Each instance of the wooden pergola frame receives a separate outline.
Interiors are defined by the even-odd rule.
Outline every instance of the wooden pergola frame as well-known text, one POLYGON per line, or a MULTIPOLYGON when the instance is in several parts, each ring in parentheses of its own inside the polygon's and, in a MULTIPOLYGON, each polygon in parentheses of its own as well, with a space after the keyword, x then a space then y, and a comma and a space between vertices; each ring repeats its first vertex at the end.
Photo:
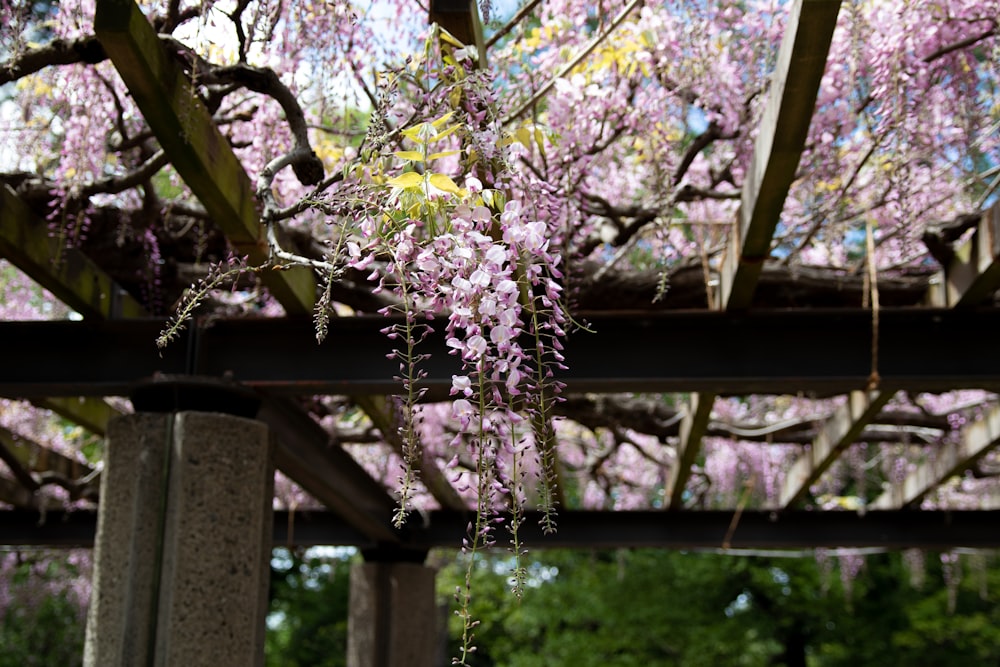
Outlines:
MULTIPOLYGON (((984 420, 963 429, 957 441, 874 501, 868 514, 799 510, 809 488, 878 417, 895 392, 971 388, 1000 390, 1000 359, 994 349, 1000 314, 992 299, 1000 284, 1000 205, 983 213, 973 235, 933 283, 924 308, 886 309, 879 314, 879 387, 868 387, 873 331, 869 309, 847 309, 792 312, 753 309, 753 299, 783 206, 802 153, 840 4, 839 0, 794 1, 721 276, 716 311, 592 317, 597 334, 577 334, 567 342, 566 392, 692 392, 666 488, 665 512, 561 512, 558 536, 532 538, 537 546, 655 546, 669 548, 750 547, 777 548, 860 546, 946 548, 950 546, 1000 547, 996 511, 922 512, 919 500, 1000 444, 1000 415, 994 407, 984 420), (718 396, 796 392, 848 395, 846 403, 829 418, 787 475, 776 507, 742 512, 735 532, 732 513, 685 509, 685 492, 718 396), (684 359, 667 356, 684 342, 684 359), (806 356, 817 347, 825 351, 822 359, 806 356), (933 361, 920 353, 934 348, 933 361)), ((352 396, 382 433, 395 433, 385 397, 396 388, 379 319, 358 318, 333 322, 327 343, 303 350, 312 336, 307 318, 315 299, 315 281, 308 270, 266 271, 265 283, 292 317, 282 321, 218 321, 196 324, 160 358, 152 345, 160 326, 100 268, 78 251, 56 248, 45 227, 11 188, 0 189, 0 254, 84 317, 82 322, 0 323, 0 345, 19 354, 0 369, 0 395, 32 400, 100 435, 115 412, 102 397, 132 394, 159 373, 176 382, 238 383, 259 401, 256 414, 278 437, 276 466, 329 509, 297 518, 298 538, 281 532, 282 516, 276 522, 276 541, 418 550, 460 543, 466 520, 462 501, 432 459, 421 461, 421 475, 442 509, 427 515, 420 526, 391 527, 393 498, 301 408, 294 397, 327 393, 352 396), (72 349, 57 343, 72 338, 72 349)), ((250 180, 196 94, 192 82, 175 62, 132 0, 99 0, 96 33, 173 165, 235 248, 258 264, 269 259, 250 180)), ((39 524, 25 487, 0 478, 0 500, 25 508, 0 513, 0 544, 89 545, 93 538, 93 514, 48 512, 49 520, 39 524)), ((431 18, 486 55, 474 1, 431 3, 431 18)), ((78 465, 34 443, 13 440, 0 431, 0 445, 25 475, 78 465)), ((431 396, 446 397, 454 362, 434 338, 427 385, 431 396)))

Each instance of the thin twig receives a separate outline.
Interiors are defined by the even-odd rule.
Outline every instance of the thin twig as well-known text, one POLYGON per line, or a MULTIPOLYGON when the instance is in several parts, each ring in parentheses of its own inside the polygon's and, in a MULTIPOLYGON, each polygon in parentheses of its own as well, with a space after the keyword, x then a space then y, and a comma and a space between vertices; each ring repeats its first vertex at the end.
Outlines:
POLYGON ((946 55, 951 53, 973 45, 985 39, 995 36, 997 33, 997 26, 994 20, 992 27, 981 33, 941 47, 923 58, 923 62, 930 63, 946 55))
POLYGON ((547 94, 559 79, 563 78, 585 59, 624 21, 634 8, 640 5, 645 0, 632 0, 614 19, 605 31, 596 37, 577 55, 528 100, 524 103, 513 113, 503 120, 502 125, 508 125, 520 117, 535 105, 543 97, 547 94))
POLYGON ((486 41, 485 48, 488 49, 510 32, 518 24, 538 5, 541 3, 541 0, 532 0, 523 7, 514 15, 510 21, 502 27, 486 41))

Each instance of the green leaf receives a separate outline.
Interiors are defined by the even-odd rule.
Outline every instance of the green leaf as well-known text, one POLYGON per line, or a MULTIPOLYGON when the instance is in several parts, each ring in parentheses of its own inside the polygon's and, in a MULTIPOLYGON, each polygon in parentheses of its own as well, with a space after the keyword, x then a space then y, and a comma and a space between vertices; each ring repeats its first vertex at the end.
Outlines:
POLYGON ((404 160, 416 162, 422 162, 425 160, 421 152, 415 151, 399 151, 392 153, 397 157, 404 160))
POLYGON ((404 189, 420 186, 423 181, 423 177, 419 174, 415 172, 406 172, 388 180, 387 183, 392 186, 404 189))

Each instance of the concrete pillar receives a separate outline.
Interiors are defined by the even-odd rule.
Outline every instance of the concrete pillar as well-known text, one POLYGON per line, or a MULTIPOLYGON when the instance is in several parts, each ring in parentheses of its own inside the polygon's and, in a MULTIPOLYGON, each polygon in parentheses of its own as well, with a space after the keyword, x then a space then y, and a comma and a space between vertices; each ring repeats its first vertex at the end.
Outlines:
POLYGON ((438 609, 435 602, 435 572, 432 568, 413 562, 376 561, 356 564, 352 567, 350 589, 350 608, 348 624, 348 667, 440 667, 439 658, 438 609))
POLYGON ((120 418, 110 423, 95 547, 94 592, 88 618, 84 664, 88 667, 135 665, 237 667, 262 665, 272 527, 273 470, 270 440, 266 425, 250 419, 208 412, 182 412, 166 414, 137 414, 120 418))
POLYGON ((112 420, 108 427, 104 466, 101 476, 99 515, 95 544, 91 602, 88 611, 84 657, 84 664, 89 667, 145 664, 154 631, 154 611, 159 581, 157 575, 165 494, 165 463, 169 448, 168 415, 138 414, 112 420))

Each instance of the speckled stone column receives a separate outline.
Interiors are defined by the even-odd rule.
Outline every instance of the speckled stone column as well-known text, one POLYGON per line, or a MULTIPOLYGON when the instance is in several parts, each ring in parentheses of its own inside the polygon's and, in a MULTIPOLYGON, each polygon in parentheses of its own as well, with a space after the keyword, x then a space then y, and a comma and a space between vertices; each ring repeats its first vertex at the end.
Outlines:
POLYGON ((153 664, 159 666, 251 667, 262 665, 272 524, 273 471, 268 427, 254 420, 217 413, 181 412, 161 415, 138 414, 119 419, 109 429, 108 454, 103 474, 95 559, 94 596, 88 620, 85 665, 95 667, 153 664))
POLYGON ((347 666, 352 667, 438 667, 438 642, 439 636, 437 627, 438 613, 435 600, 435 570, 417 563, 403 562, 368 562, 355 564, 351 571, 347 666))
POLYGON ((145 665, 153 636, 158 579, 157 574, 166 483, 166 458, 170 449, 168 423, 171 416, 162 414, 136 414, 115 419, 108 425, 106 450, 101 478, 99 514, 95 544, 91 602, 88 611, 84 657, 85 667, 145 665))

